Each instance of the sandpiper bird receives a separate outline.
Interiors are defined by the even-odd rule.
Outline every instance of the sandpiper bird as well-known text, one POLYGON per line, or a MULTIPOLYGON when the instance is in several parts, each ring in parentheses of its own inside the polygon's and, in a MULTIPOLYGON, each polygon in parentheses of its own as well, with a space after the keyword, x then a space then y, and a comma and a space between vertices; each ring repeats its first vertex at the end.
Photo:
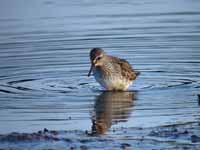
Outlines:
POLYGON ((88 74, 88 78, 90 75, 92 71, 95 78, 106 90, 113 91, 126 91, 128 88, 136 78, 137 74, 126 60, 122 59, 112 56, 107 55, 101 48, 94 48, 90 51, 90 55, 91 67, 88 74))

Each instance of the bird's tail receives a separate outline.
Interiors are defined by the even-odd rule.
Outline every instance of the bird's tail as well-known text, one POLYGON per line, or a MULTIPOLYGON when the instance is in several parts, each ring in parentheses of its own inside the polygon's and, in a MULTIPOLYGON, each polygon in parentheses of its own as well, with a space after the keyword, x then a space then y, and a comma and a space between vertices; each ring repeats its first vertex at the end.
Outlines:
POLYGON ((137 78, 141 73, 142 72, 136 71, 135 72, 137 78))

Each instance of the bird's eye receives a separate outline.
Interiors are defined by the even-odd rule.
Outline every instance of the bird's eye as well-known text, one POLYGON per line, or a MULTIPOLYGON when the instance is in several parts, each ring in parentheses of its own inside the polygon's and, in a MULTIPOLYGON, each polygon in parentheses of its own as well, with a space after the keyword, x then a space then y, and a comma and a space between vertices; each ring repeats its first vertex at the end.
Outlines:
POLYGON ((97 60, 100 60, 101 58, 102 57, 98 57, 97 60))

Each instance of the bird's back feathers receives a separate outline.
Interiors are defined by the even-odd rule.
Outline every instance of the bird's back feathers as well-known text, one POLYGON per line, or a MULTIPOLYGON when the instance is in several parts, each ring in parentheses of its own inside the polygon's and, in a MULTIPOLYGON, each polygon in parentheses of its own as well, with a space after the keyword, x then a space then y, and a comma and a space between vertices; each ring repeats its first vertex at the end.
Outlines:
POLYGON ((122 77, 123 77, 129 80, 135 80, 137 75, 136 74, 132 67, 125 59, 121 59, 117 57, 112 56, 108 56, 110 57, 112 62, 117 64, 118 65, 119 65, 121 72, 122 77))

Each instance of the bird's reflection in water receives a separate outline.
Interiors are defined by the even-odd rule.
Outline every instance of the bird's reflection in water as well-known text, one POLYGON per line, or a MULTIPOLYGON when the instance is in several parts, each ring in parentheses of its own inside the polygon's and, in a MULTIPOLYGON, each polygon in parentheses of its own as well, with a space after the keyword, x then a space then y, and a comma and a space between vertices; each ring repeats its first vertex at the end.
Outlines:
POLYGON ((92 134, 104 134, 112 125, 117 123, 119 122, 123 122, 127 121, 132 109, 130 108, 134 105, 133 104, 136 93, 134 92, 102 92, 96 99, 96 101, 94 107, 94 113, 92 119, 92 134))

